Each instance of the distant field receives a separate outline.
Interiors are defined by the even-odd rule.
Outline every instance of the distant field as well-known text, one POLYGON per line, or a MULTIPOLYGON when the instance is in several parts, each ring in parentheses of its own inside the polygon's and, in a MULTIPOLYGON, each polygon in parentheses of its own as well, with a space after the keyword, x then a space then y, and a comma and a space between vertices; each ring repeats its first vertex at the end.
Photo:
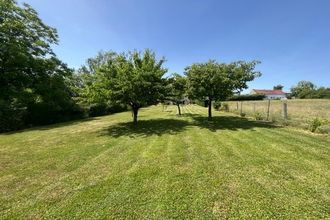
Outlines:
MULTIPOLYGON (((282 119, 283 102, 286 102, 288 107, 288 116, 293 125, 297 125, 301 127, 306 127, 309 121, 317 117, 326 119, 330 122, 330 100, 322 99, 292 99, 290 100, 271 100, 270 109, 270 114, 269 119, 274 121, 282 119)), ((261 101, 243 101, 243 112, 248 114, 249 116, 253 116, 257 112, 261 114, 264 119, 266 118, 268 105, 268 100, 263 100, 261 101)), ((237 112, 237 101, 231 101, 226 103, 230 104, 229 105, 229 112, 237 112)), ((239 102, 238 107, 238 112, 240 111, 241 105, 239 102)))
MULTIPOLYGON (((115 219, 215 219, 233 218, 238 219, 330 219, 330 138, 288 128, 277 127, 269 124, 238 117, 232 113, 214 112, 215 116, 212 122, 206 120, 207 108, 191 105, 183 107, 183 117, 176 116, 176 106, 170 106, 163 112, 161 105, 142 109, 139 115, 139 126, 135 129, 131 127, 131 112, 126 112, 107 116, 37 128, 0 135, 0 219, 94 219, 98 218, 115 219)), ((303 113, 304 102, 297 101, 289 102, 289 109, 296 108, 296 114, 310 116, 308 112, 303 113)), ((325 113, 328 102, 317 101, 319 111, 325 113)))

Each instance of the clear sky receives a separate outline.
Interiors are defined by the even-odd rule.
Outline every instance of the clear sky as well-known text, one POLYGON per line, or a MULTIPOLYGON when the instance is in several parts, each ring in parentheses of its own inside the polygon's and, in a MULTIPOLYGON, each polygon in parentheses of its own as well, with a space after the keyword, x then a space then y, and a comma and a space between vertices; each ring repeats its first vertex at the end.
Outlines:
POLYGON ((194 62, 203 62, 209 59, 214 59, 220 62, 227 62, 239 60, 259 60, 263 63, 256 68, 262 72, 263 76, 251 83, 250 88, 268 89, 277 84, 283 84, 286 91, 300 80, 309 80, 320 86, 330 86, 330 0, 24 0, 35 8, 44 22, 58 30, 60 40, 59 45, 54 48, 57 55, 71 67, 78 68, 83 64, 87 58, 95 56, 99 50, 112 50, 118 52, 136 49, 141 50, 149 48, 155 51, 158 56, 165 56, 167 60, 166 65, 170 73, 174 72, 183 73, 184 67, 194 62))

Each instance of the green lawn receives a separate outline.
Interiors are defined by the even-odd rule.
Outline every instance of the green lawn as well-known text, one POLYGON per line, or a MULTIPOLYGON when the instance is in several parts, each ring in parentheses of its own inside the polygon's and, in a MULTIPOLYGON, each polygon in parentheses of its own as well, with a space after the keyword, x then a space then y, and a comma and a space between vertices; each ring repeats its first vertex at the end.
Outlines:
POLYGON ((206 121, 207 108, 195 106, 183 107, 184 116, 176 116, 176 109, 173 105, 163 112, 161 105, 140 110, 138 129, 131 128, 131 113, 127 112, 86 120, 60 124, 0 135, 0 219, 38 219, 45 218, 74 219, 114 218, 131 219, 190 219, 243 218, 248 219, 287 218, 294 219, 311 218, 318 219, 330 217, 330 138, 288 128, 282 128, 259 122, 252 121, 229 114, 216 112, 213 122, 206 121))

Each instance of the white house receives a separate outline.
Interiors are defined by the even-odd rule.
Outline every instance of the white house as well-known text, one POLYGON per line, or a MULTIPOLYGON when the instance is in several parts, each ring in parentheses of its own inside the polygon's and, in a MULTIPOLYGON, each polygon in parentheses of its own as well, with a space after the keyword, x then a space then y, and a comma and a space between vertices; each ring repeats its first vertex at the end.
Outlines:
POLYGON ((261 90, 257 89, 253 89, 250 93, 251 95, 256 94, 261 94, 265 95, 265 99, 286 99, 286 93, 281 90, 267 90, 263 89, 261 90))

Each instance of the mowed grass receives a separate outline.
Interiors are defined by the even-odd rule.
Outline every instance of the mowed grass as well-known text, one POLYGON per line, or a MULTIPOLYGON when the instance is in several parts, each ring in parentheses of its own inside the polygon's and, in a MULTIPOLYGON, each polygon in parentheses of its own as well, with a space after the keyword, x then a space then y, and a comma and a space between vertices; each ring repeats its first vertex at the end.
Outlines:
POLYGON ((207 108, 190 105, 183 108, 184 115, 180 117, 176 115, 176 106, 170 106, 164 112, 161 106, 154 106, 140 110, 138 128, 131 128, 131 113, 127 112, 101 117, 4 134, 0 135, 0 219, 94 219, 98 218, 119 219, 211 219, 223 218, 266 219, 275 218, 302 219, 306 218, 321 219, 330 219, 330 184, 329 180, 330 156, 330 138, 287 128, 276 127, 269 124, 252 121, 229 114, 214 112, 215 116, 212 122, 206 120, 207 108))

